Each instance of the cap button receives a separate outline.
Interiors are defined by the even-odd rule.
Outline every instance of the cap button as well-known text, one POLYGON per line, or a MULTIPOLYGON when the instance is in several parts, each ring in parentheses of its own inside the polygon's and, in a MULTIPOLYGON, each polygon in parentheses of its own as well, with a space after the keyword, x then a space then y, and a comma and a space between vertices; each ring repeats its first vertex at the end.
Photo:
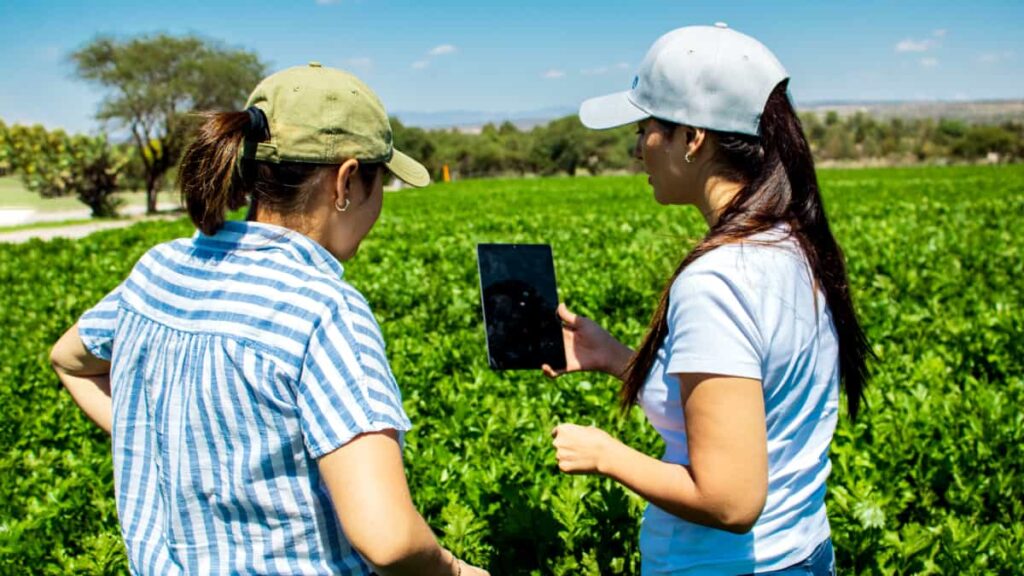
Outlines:
POLYGON ((316 68, 320 68, 322 64, 318 61, 310 61, 308 65, 311 67, 316 68))
POLYGON ((716 22, 714 25, 715 27, 724 29, 728 28, 728 24, 724 22, 716 22))

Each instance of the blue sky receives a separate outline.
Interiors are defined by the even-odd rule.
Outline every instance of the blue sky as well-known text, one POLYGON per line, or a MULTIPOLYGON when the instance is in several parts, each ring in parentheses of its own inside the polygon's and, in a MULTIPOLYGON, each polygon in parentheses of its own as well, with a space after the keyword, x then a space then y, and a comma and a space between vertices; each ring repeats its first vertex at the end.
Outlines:
POLYGON ((96 130, 93 114, 103 93, 75 78, 66 55, 100 33, 124 36, 151 32, 195 33, 256 52, 274 70, 312 60, 354 71, 379 93, 390 111, 421 112, 467 110, 510 113, 549 108, 570 109, 587 97, 627 88, 635 69, 653 40, 674 27, 722 21, 761 40, 777 54, 792 76, 791 90, 798 103, 838 100, 975 99, 1024 98, 1024 1, 990 1, 732 2, 648 1, 519 1, 311 0, 249 1, 178 0, 174 2, 67 0, 5 0, 0 3, 0 118, 7 122, 36 123, 78 131, 96 130))

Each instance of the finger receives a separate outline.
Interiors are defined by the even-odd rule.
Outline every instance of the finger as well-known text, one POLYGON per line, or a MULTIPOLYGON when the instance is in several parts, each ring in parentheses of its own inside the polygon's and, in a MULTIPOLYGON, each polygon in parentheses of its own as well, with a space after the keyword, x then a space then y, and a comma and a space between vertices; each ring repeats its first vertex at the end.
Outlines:
POLYGON ((557 370, 553 369, 550 365, 546 364, 542 365, 542 370, 546 376, 552 379, 556 379, 565 373, 565 370, 557 370))
POLYGON ((551 430, 551 435, 553 438, 557 438, 559 431, 559 429, 561 425, 557 425, 551 430))
POLYGON ((578 315, 570 311, 564 303, 559 303, 557 310, 557 314, 562 321, 565 327, 571 329, 575 329, 577 324, 578 315))

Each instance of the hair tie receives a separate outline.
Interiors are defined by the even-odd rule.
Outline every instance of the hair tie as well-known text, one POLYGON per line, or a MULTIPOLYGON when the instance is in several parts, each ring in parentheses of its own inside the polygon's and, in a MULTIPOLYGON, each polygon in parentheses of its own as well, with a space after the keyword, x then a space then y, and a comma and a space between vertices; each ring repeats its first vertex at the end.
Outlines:
POLYGON ((251 140, 262 141, 269 137, 269 128, 267 119, 265 113, 259 108, 255 106, 251 106, 245 110, 249 116, 249 124, 246 130, 246 138, 251 140))

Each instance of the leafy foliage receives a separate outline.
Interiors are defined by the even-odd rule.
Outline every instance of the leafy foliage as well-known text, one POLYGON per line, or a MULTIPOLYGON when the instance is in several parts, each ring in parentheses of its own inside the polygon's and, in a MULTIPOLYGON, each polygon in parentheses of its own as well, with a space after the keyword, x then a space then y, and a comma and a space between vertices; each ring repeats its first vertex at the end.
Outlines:
MULTIPOLYGON (((562 298, 578 311, 599 320, 623 340, 637 342, 655 305, 656 293, 684 253, 705 230, 695 210, 658 206, 640 177, 466 181, 387 195, 380 222, 346 269, 346 277, 368 296, 380 321, 414 429, 407 437, 406 460, 413 498, 447 546, 498 574, 638 574, 638 525, 644 502, 607 479, 560 475, 550 445, 550 429, 559 422, 593 423, 649 454, 660 455, 661 443, 638 410, 619 417, 615 400, 616 384, 602 375, 574 375, 550 382, 538 372, 493 373, 487 366, 474 258, 475 242, 547 242, 553 245, 562 298)), ((847 255, 855 299, 879 360, 867 393, 868 406, 856 424, 843 417, 834 441, 827 503, 841 572, 863 574, 1015 574, 1024 544, 1024 336, 1024 248, 1017 227, 1024 214, 1024 166, 823 171, 821 177, 834 230, 847 255)), ((0 437, 3 441, 0 484, 0 573, 109 573, 125 571, 114 504, 108 439, 79 412, 47 367, 48 348, 80 314, 121 281, 137 258, 154 243, 192 233, 186 220, 98 233, 83 240, 0 245, 0 344, 6 357, 0 365, 0 437)))
POLYGON ((264 75, 265 66, 254 53, 223 46, 219 43, 194 36, 174 36, 159 34, 123 39, 100 36, 71 55, 78 76, 107 90, 108 94, 101 104, 97 116, 101 120, 118 122, 131 133, 144 169, 149 212, 156 211, 156 193, 164 176, 179 160, 192 126, 189 115, 192 111, 240 109, 252 89, 264 75))
POLYGON ((48 131, 39 125, 29 127, 17 125, 7 127, 0 122, 0 173, 18 170, 27 188, 46 198, 73 195, 90 207, 95 218, 115 216, 118 203, 114 194, 120 187, 122 173, 129 160, 123 149, 109 145, 105 136, 69 135, 61 130, 48 131))
MULTIPOLYGON (((635 125, 603 131, 585 130, 576 116, 569 116, 523 131, 507 122, 499 126, 486 124, 476 133, 406 127, 392 118, 396 144, 424 162, 436 179, 440 178, 442 167, 445 163, 460 177, 468 177, 535 174, 545 175, 560 174, 574 175, 583 170, 590 174, 636 170, 639 166, 631 159, 635 141, 635 125)), ((961 121, 945 119, 902 119, 880 120, 861 112, 842 118, 835 112, 828 113, 822 118, 811 111, 800 115, 816 159, 820 161, 850 161, 898 164, 968 162, 1010 162, 1024 160, 1024 121, 1019 119, 984 125, 971 125, 961 121)))

